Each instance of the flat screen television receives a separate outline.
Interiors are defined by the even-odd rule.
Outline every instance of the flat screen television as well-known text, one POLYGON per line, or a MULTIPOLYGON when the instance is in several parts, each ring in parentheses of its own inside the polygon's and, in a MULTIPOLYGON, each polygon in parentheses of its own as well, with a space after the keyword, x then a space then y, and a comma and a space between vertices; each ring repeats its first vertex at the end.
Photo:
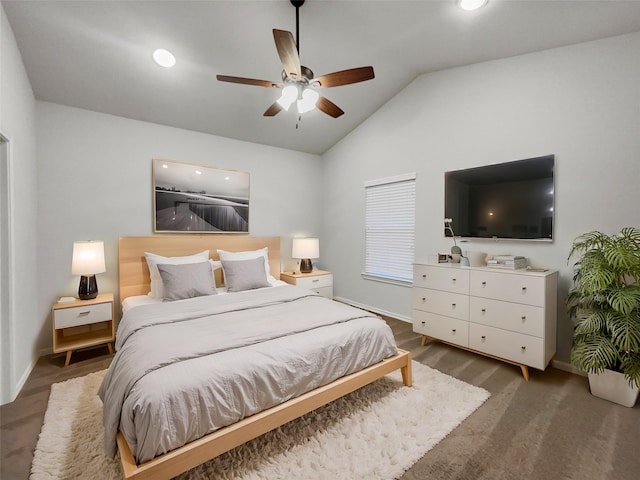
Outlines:
MULTIPOLYGON (((452 219, 451 225, 456 236, 470 238, 518 239, 551 241, 553 237, 554 199, 554 154, 539 157, 454 171, 445 172, 445 218, 452 219)), ((451 236, 449 231, 445 228, 445 236, 451 236)))

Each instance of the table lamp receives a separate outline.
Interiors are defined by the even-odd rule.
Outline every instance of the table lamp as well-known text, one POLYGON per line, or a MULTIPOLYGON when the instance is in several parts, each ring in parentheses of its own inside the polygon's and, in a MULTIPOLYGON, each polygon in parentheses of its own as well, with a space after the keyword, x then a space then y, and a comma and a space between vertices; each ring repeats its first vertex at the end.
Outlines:
POLYGON ((105 272, 104 242, 100 241, 76 241, 73 246, 72 265, 72 275, 81 275, 78 292, 78 297, 82 300, 87 300, 96 298, 98 294, 98 289, 95 274, 105 272))
POLYGON ((313 268, 311 260, 319 257, 319 239, 315 238, 294 238, 292 246, 292 257, 300 260, 300 273, 310 273, 313 268))

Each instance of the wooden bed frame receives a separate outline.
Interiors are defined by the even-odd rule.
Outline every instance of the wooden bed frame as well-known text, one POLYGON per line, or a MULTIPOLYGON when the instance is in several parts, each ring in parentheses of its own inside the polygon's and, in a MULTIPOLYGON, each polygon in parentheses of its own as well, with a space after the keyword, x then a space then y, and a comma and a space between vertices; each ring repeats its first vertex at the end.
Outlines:
MULTIPOLYGON (((168 453, 157 457, 143 464, 137 464, 122 433, 118 432, 117 445, 125 479, 152 480, 170 479, 242 444, 362 387, 400 368, 404 385, 412 386, 411 358, 409 352, 398 350, 398 354, 377 364, 341 378, 331 383, 223 428, 168 453)), ((159 235, 148 237, 121 237, 119 241, 119 288, 120 302, 130 296, 147 294, 150 289, 150 278, 143 252, 150 252, 165 256, 176 256, 189 255, 208 249, 211 258, 218 259, 216 249, 231 251, 245 251, 268 247, 271 275, 278 279, 280 274, 280 237, 256 237, 212 234, 208 235, 159 235)))

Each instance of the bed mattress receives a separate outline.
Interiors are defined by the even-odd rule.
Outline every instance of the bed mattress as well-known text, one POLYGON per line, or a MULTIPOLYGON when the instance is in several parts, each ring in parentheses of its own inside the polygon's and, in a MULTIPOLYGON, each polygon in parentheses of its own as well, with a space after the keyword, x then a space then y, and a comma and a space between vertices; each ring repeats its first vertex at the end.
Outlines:
POLYGON ((306 289, 289 285, 222 295, 200 297, 186 301, 157 303, 137 306, 126 311, 118 327, 115 356, 98 394, 104 403, 105 449, 108 455, 116 455, 116 431, 121 430, 137 461, 141 463, 186 444, 216 430, 378 362, 397 353, 392 331, 384 321, 365 311, 324 298, 306 289))

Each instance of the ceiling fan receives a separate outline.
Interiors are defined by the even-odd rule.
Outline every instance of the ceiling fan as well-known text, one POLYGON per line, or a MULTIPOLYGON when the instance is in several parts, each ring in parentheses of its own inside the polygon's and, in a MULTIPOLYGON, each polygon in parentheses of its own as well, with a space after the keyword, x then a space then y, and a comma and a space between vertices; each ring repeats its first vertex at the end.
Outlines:
POLYGON ((264 112, 264 116, 274 116, 282 110, 287 110, 295 101, 299 115, 317 108, 331 117, 336 118, 344 114, 343 110, 325 97, 319 95, 316 88, 321 87, 327 88, 351 84, 373 79, 374 75, 373 67, 369 66, 349 69, 326 74, 319 77, 314 77, 314 73, 307 67, 301 64, 299 57, 299 8, 304 4, 304 0, 289 0, 296 10, 296 39, 294 40, 292 33, 288 31, 273 29, 273 35, 277 51, 283 66, 281 83, 264 80, 222 75, 216 75, 218 81, 266 87, 273 87, 282 89, 282 96, 264 112))

